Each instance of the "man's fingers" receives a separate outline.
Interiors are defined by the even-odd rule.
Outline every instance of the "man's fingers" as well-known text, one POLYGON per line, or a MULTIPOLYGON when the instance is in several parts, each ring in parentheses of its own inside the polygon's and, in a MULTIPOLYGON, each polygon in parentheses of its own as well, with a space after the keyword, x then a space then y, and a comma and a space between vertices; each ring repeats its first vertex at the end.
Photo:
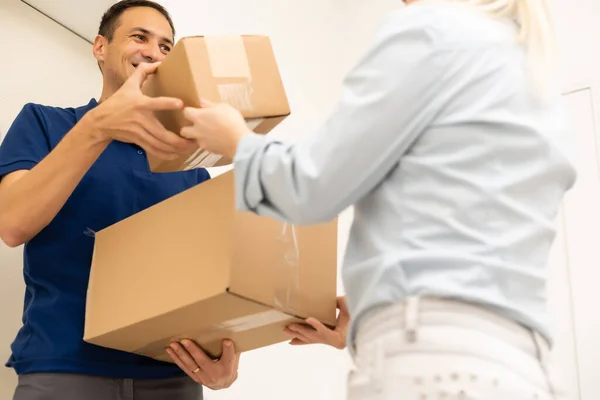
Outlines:
POLYGON ((191 107, 185 107, 183 110, 183 116, 187 119, 193 122, 194 122, 194 120, 200 117, 203 111, 199 108, 191 107))
POLYGON ((181 342, 182 344, 193 359, 194 363, 206 374, 211 384, 218 382, 221 378, 219 375, 219 371, 216 367, 216 363, 207 356, 195 343, 191 341, 186 339, 181 342))
POLYGON ((144 133, 140 134, 138 138, 134 142, 145 150, 147 153, 159 158, 162 160, 172 160, 178 157, 177 153, 172 147, 165 144, 156 139, 154 136, 145 129, 144 128, 144 133))
POLYGON ((196 365, 200 366, 201 368, 205 369, 213 363, 213 362, 196 344, 189 340, 186 339, 181 341, 181 343, 194 360, 196 365))
MULTIPOLYGON (((229 339, 225 340, 231 342, 231 346, 232 352, 231 356, 232 360, 232 366, 231 370, 234 374, 234 377, 235 375, 234 382, 237 378, 237 372, 239 368, 239 363, 241 355, 236 349, 235 347, 235 343, 229 339)), ((226 350, 224 350, 221 358, 222 360, 224 355, 225 357, 225 354, 226 350)))
POLYGON ((233 365, 235 362, 236 355, 234 345, 232 341, 227 339, 223 341, 223 347, 222 354, 220 358, 219 362, 226 365, 233 365))
POLYGON ((151 146, 142 146, 144 147, 141 147, 145 149, 147 154, 150 154, 155 157, 163 161, 170 161, 174 160, 178 158, 178 154, 170 152, 165 152, 151 146))
POLYGON ((164 160, 168 160, 177 158, 178 154, 177 150, 174 147, 159 140, 149 131, 147 124, 143 124, 144 132, 139 138, 136 143, 141 147, 145 149, 147 153, 151 154, 164 160))
POLYGON ((193 372, 197 367, 190 368, 181 358, 175 350, 171 347, 166 349, 166 351, 174 362, 191 378, 195 381, 204 385, 207 385, 210 381, 210 379, 206 373, 201 369, 196 372, 193 372))
POLYGON ((183 340, 182 343, 185 347, 185 348, 193 358, 195 362, 208 376, 212 382, 219 382, 222 378, 221 374, 216 362, 209 358, 210 357, 203 352, 195 343, 189 340, 183 340))
POLYGON ((216 104, 210 101, 210 100, 202 98, 200 104, 202 108, 212 107, 216 104))
POLYGON ((223 347, 222 354, 220 358, 219 363, 223 366, 224 370, 224 374, 228 377, 233 377, 238 368, 237 363, 239 360, 239 354, 236 353, 234 344, 231 340, 227 339, 223 341, 223 347))
POLYGON ((143 101, 143 107, 147 109, 152 111, 171 110, 181 110, 184 108, 184 104, 182 100, 177 98, 169 97, 158 97, 154 98, 148 97, 143 101))
POLYGON ((171 344, 171 347, 179 358, 184 364, 188 371, 193 372, 196 368, 200 367, 202 370, 202 365, 200 365, 190 353, 191 352, 180 344, 176 342, 171 344))
POLYGON ((149 134, 147 139, 151 145, 165 152, 169 152, 179 154, 181 154, 194 151, 197 147, 197 144, 192 140, 186 139, 181 137, 175 133, 171 132, 164 128, 162 124, 157 120, 153 118, 150 118, 140 121, 142 125, 149 134))
POLYGON ((173 132, 166 130, 159 125, 150 131, 155 138, 166 145, 172 151, 179 154, 184 154, 189 153, 195 151, 198 147, 197 143, 193 140, 188 139, 184 138, 173 132))
POLYGON ((155 63, 141 63, 137 66, 135 71, 129 78, 127 83, 135 86, 140 89, 142 85, 149 75, 153 74, 157 69, 161 62, 157 62, 155 63))
POLYGON ((236 351, 235 354, 235 360, 233 368, 235 372, 235 380, 237 380, 238 372, 239 368, 239 364, 241 356, 240 352, 236 351))
POLYGON ((196 148, 201 147, 203 143, 204 139, 199 133, 199 132, 198 128, 194 125, 189 125, 191 126, 184 126, 180 131, 180 136, 185 139, 193 142, 196 146, 196 148))
POLYGON ((167 353, 171 358, 179 367, 181 369, 189 375, 191 372, 185 364, 178 356, 172 348, 167 348, 166 351, 167 353))
POLYGON ((197 137, 197 133, 196 129, 192 126, 186 126, 181 129, 180 134, 182 137, 191 140, 196 138, 197 137))

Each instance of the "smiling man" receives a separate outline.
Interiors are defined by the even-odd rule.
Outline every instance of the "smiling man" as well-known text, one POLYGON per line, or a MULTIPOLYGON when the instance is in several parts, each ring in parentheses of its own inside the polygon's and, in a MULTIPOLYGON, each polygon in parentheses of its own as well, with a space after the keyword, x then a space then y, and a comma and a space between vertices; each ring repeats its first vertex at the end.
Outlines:
MULTIPOLYGON (((165 363, 136 355, 95 346, 83 342, 86 294, 94 242, 93 233, 208 179, 210 175, 203 169, 167 174, 154 174, 149 171, 146 152, 165 160, 194 148, 194 144, 165 129, 153 115, 156 110, 181 109, 183 105, 180 99, 145 97, 139 88, 171 50, 174 40, 173 24, 166 10, 153 2, 125 0, 115 4, 103 17, 92 50, 102 72, 103 88, 100 98, 78 108, 61 108, 32 104, 25 105, 8 132, 0 148, 0 236, 9 247, 24 244, 24 276, 26 285, 23 325, 11 346, 12 354, 7 364, 20 376, 13 400, 197 400, 202 398, 202 386, 190 378, 175 363, 165 363)), ((210 378, 199 382, 214 389, 226 388, 235 380, 239 356, 232 345, 225 346, 223 359, 205 365, 196 375, 210 378)))

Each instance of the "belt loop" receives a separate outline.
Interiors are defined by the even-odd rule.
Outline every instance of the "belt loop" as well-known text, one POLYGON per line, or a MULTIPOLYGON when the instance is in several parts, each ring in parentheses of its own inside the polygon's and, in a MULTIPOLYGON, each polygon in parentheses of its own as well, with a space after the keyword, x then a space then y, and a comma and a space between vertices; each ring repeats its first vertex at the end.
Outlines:
POLYGON ((409 296, 406 301, 405 318, 405 324, 406 338, 409 343, 413 343, 417 341, 418 326, 419 306, 419 302, 420 298, 417 296, 409 296))

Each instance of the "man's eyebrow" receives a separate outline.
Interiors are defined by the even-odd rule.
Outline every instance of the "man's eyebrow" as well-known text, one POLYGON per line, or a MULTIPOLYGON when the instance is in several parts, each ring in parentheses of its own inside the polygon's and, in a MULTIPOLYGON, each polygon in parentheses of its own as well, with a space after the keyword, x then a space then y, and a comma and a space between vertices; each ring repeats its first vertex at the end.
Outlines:
MULTIPOLYGON (((145 28, 141 27, 136 27, 132 29, 131 32, 138 31, 143 33, 147 35, 156 36, 154 33, 145 28)), ((162 37, 161 40, 167 43, 172 46, 174 45, 172 40, 166 37, 162 37)))

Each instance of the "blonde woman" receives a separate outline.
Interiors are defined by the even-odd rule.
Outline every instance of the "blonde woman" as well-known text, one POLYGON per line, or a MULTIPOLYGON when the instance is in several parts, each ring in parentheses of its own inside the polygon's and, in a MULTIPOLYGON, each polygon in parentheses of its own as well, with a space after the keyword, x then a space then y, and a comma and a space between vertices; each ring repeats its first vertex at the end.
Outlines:
POLYGON ((357 364, 349 379, 349 399, 400 399, 545 400, 558 398, 553 380, 547 375, 545 358, 553 339, 548 327, 545 292, 548 253, 555 234, 554 220, 564 193, 574 184, 575 170, 564 152, 566 133, 552 76, 552 41, 545 0, 450 0, 442 1, 414 1, 388 18, 363 57, 346 79, 338 106, 321 129, 293 146, 253 134, 233 107, 205 103, 202 108, 184 110, 194 125, 181 130, 184 137, 197 140, 200 146, 235 159, 237 207, 301 224, 330 220, 348 206, 355 205, 355 215, 345 258, 343 277, 352 321, 347 342, 357 364))

